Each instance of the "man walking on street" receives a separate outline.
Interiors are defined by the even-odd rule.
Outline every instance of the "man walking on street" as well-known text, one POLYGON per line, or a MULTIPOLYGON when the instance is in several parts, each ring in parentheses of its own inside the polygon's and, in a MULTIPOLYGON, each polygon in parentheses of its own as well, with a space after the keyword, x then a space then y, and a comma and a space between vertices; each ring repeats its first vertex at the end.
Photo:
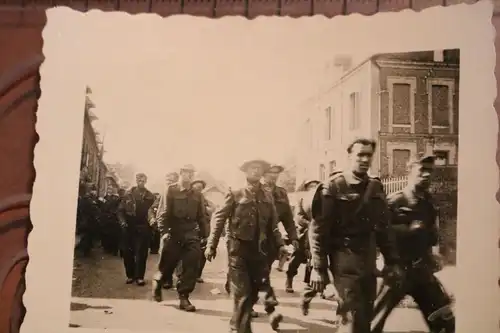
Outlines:
POLYGON ((118 208, 120 203, 120 198, 114 193, 115 189, 111 186, 107 187, 107 192, 103 199, 103 203, 101 204, 102 228, 101 235, 102 233, 102 244, 104 251, 117 257, 118 253, 120 244, 120 226, 118 222, 117 215, 118 208))
MULTIPOLYGON (((158 231, 159 236, 161 237, 160 233, 158 229, 157 219, 160 217, 159 214, 166 209, 166 201, 165 201, 167 194, 168 189, 171 185, 176 184, 179 180, 179 174, 176 172, 168 172, 165 177, 165 189, 159 199, 156 209, 155 215, 151 217, 154 221, 152 223, 158 231)), ((164 281, 162 287, 167 290, 173 288, 173 273, 169 276, 163 276, 164 281)), ((161 240, 160 241, 160 248, 161 246, 161 240)))
POLYGON ((375 310, 376 314, 372 333, 382 333, 386 320, 393 310, 406 295, 410 295, 418 305, 429 328, 431 333, 455 333, 455 319, 451 307, 452 303, 451 299, 434 273, 440 269, 434 257, 432 248, 438 244, 438 210, 435 206, 429 190, 434 170, 435 156, 416 156, 409 164, 408 184, 406 188, 391 195, 388 199, 392 220, 392 228, 395 232, 399 251, 406 274, 405 278, 399 288, 387 288, 387 292, 380 295, 377 300, 375 310))
MULTIPOLYGON (((300 198, 295 209, 295 222, 297 226, 299 235, 299 246, 293 254, 288 266, 286 274, 287 276, 285 289, 287 293, 294 293, 293 284, 293 279, 298 273, 298 269, 301 264, 308 264, 306 267, 305 282, 309 283, 310 267, 309 263, 310 259, 310 253, 308 237, 308 229, 310 221, 310 212, 306 212, 302 202, 304 198, 300 198)), ((297 192, 306 192, 313 191, 320 183, 318 180, 306 180, 297 190, 297 192)))
POLYGON ((158 302, 162 302, 162 285, 164 278, 172 276, 174 270, 180 261, 182 267, 176 288, 180 302, 179 308, 190 313, 196 310, 195 306, 190 303, 189 296, 195 287, 199 272, 201 254, 201 239, 208 237, 208 224, 203 195, 192 190, 191 185, 195 169, 192 165, 186 165, 180 171, 179 183, 169 186, 167 190, 164 207, 159 209, 157 222, 161 237, 161 249, 157 272, 154 277, 153 284, 153 298, 158 302))
MULTIPOLYGON (((293 245, 294 249, 298 249, 298 240, 296 227, 293 219, 293 215, 287 192, 285 188, 281 187, 276 184, 280 174, 285 170, 281 165, 271 165, 269 169, 263 174, 263 182, 265 189, 269 190, 272 194, 278 215, 278 223, 282 223, 287 235, 286 243, 293 245)), ((269 256, 269 265, 271 269, 273 263, 279 258, 277 248, 272 239, 271 238, 269 247, 270 251, 269 256)), ((278 267, 281 272, 283 267, 278 267)))
POLYGON ((122 254, 127 277, 126 283, 130 284, 135 281, 137 285, 142 286, 146 284, 144 278, 149 250, 151 237, 151 228, 148 222, 148 212, 155 200, 154 196, 145 186, 147 182, 147 176, 143 173, 136 174, 136 186, 131 188, 122 199, 118 211, 118 218, 123 230, 123 235, 122 246, 123 244, 122 254))
POLYGON ((334 285, 341 299, 337 312, 342 324, 338 332, 363 333, 370 333, 377 285, 376 280, 376 262, 377 246, 379 247, 388 268, 390 282, 399 281, 402 275, 394 237, 390 224, 390 217, 382 184, 378 178, 369 177, 368 174, 376 147, 376 141, 369 139, 360 138, 353 141, 347 148, 349 169, 335 174, 324 184, 318 186, 312 200, 312 220, 309 227, 309 238, 311 250, 313 270, 311 276, 311 288, 313 292, 322 292, 329 282, 328 269, 331 264, 334 285))
MULTIPOLYGON (((206 259, 204 253, 206 249, 207 239, 205 238, 201 240, 201 249, 202 253, 197 282, 200 283, 204 283, 202 276, 203 271, 206 263, 206 259)), ((193 181, 191 186, 193 190, 203 196, 202 192, 206 187, 206 182, 202 180, 198 179, 193 181)), ((209 204, 208 200, 204 199, 206 212, 207 216, 206 221, 210 222, 213 211, 209 204)), ((210 224, 208 224, 207 230, 210 230, 210 224)))
MULTIPOLYGON (((269 241, 271 237, 281 253, 286 252, 283 240, 277 226, 278 218, 274 201, 270 192, 265 190, 260 182, 262 175, 270 165, 266 162, 261 160, 252 160, 243 164, 240 169, 246 174, 246 185, 236 190, 229 190, 224 203, 214 214, 214 226, 208 241, 206 253, 207 260, 210 261, 215 258, 219 240, 227 222, 229 226, 226 230, 228 239, 229 265, 231 288, 233 299, 233 313, 230 323, 230 331, 237 333, 251 333, 252 309, 258 298, 259 291, 269 284, 269 241)), ((274 310, 278 303, 275 297, 264 299, 266 312, 270 315, 270 322, 273 329, 276 331, 283 316, 274 310)))

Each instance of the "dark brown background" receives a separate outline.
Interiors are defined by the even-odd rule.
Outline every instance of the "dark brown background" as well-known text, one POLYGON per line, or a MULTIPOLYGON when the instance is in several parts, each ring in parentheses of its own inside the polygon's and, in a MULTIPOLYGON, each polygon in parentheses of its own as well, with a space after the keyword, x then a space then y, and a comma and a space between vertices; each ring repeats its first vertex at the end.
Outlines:
MULTIPOLYGON (((46 21, 45 9, 58 5, 68 6, 83 11, 90 9, 117 10, 133 13, 154 12, 163 16, 180 13, 212 17, 220 17, 226 15, 242 15, 252 18, 259 15, 306 16, 313 14, 323 14, 329 17, 354 13, 369 15, 379 12, 394 11, 410 8, 417 10, 440 5, 452 5, 462 3, 474 3, 479 0, 214 0, 86 0, 82 1, 62 0, 0 0, 0 264, 0 332, 18 332, 24 316, 25 309, 21 302, 25 288, 24 273, 28 260, 22 253, 26 251, 28 235, 31 229, 28 204, 35 176, 35 170, 33 166, 33 150, 38 138, 35 131, 37 99, 39 93, 38 68, 43 59, 42 54, 42 30, 46 21)), ((500 33, 500 1, 495 1, 495 14, 492 20, 496 28, 500 33)), ((500 59, 500 37, 496 36, 497 64, 500 59)), ((500 106, 497 99, 495 106, 500 119, 500 106)), ((500 69, 498 65, 496 71, 497 82, 500 79, 500 69)), ((500 162, 500 151, 496 160, 500 162)))

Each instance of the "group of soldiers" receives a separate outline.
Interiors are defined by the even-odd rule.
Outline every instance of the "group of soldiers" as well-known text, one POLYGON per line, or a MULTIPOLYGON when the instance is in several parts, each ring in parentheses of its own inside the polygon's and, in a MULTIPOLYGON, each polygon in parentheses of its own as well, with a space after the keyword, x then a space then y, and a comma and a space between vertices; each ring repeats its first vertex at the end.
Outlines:
POLYGON ((277 309, 279 302, 273 289, 270 272, 274 262, 289 255, 287 244, 293 248, 286 275, 286 292, 293 293, 293 280, 302 264, 306 265, 307 284, 301 299, 301 308, 304 315, 308 315, 310 302, 331 283, 335 288, 335 298, 338 304, 335 315, 339 322, 339 332, 362 333, 382 333, 387 317, 406 295, 412 296, 423 315, 431 333, 453 333, 455 329, 452 300, 434 274, 441 268, 432 249, 438 244, 438 210, 429 191, 434 168, 435 156, 416 156, 408 165, 408 184, 406 188, 387 197, 380 179, 368 175, 377 145, 373 139, 361 138, 353 141, 347 148, 348 162, 345 170, 332 172, 327 181, 307 180, 301 185, 303 195, 292 210, 286 190, 275 184, 283 168, 263 160, 250 160, 241 165, 240 170, 245 174, 246 182, 237 188, 229 189, 222 204, 215 208, 208 203, 202 192, 204 182, 194 179, 195 170, 190 164, 181 168, 177 179, 172 178, 164 193, 157 198, 144 187, 147 179, 144 174, 137 175, 137 184, 121 197, 117 210, 118 221, 125 233, 127 248, 123 254, 128 283, 144 284, 145 260, 151 229, 157 229, 160 236, 160 252, 157 269, 152 282, 152 296, 155 301, 162 302, 162 289, 172 288, 172 275, 177 274, 177 291, 180 303, 179 308, 186 311, 197 311, 189 299, 207 259, 210 263, 216 256, 220 238, 225 233, 228 268, 226 288, 233 298, 233 314, 229 323, 229 331, 235 333, 252 333, 251 322, 257 314, 253 309, 261 292, 265 293, 264 306, 272 328, 277 330, 283 317, 277 309), (384 267, 382 271, 377 271, 376 262, 379 251, 383 255, 384 267), (377 277, 383 277, 382 287, 377 288, 377 277), (287 234, 283 236, 278 226, 281 222, 287 234))

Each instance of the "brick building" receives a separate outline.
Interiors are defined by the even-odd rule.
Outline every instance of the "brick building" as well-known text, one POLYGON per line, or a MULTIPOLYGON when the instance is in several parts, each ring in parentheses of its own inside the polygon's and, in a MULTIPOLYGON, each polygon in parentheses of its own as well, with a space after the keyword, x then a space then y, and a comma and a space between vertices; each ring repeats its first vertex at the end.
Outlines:
POLYGON ((435 153, 439 158, 438 162, 444 167, 455 167, 458 162, 458 112, 459 90, 459 50, 440 50, 436 51, 374 55, 353 66, 349 57, 338 57, 334 64, 337 69, 337 78, 332 80, 319 94, 308 99, 301 108, 304 118, 299 156, 298 178, 318 177, 323 180, 334 168, 341 168, 345 161, 346 156, 345 149, 348 142, 357 136, 366 136, 376 138, 379 145, 371 173, 383 177, 404 176, 406 163, 410 156, 418 152, 435 153))
POLYGON ((406 164, 411 155, 422 152, 436 154, 438 166, 432 191, 440 209, 441 217, 441 251, 451 263, 455 261, 457 209, 457 177, 459 125, 459 50, 438 50, 434 51, 374 55, 353 66, 350 57, 337 57, 333 65, 337 73, 327 73, 336 77, 328 83, 328 78, 317 94, 306 101, 301 107, 304 118, 298 155, 297 181, 314 177, 324 180, 333 169, 341 169, 346 160, 346 146, 354 137, 363 136, 375 138, 379 144, 370 173, 382 177, 389 193, 405 185, 406 164))

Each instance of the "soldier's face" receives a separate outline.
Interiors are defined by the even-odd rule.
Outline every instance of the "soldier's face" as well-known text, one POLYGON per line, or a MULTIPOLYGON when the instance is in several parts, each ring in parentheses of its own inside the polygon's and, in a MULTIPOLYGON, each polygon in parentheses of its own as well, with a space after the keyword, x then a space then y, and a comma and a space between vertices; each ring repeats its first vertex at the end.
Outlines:
POLYGON ((253 181, 258 181, 262 178, 263 174, 263 170, 261 165, 259 164, 252 164, 247 167, 246 175, 248 180, 253 181))
POLYGON ((266 173, 265 173, 263 177, 264 177, 265 182, 268 183, 272 184, 276 183, 279 177, 279 173, 277 172, 268 172, 266 173))
POLYGON ((114 193, 114 189, 110 187, 107 189, 107 193, 108 195, 112 195, 114 193))
POLYGON ((201 193, 202 192, 204 188, 203 189, 203 184, 199 183, 197 183, 192 186, 193 190, 199 193, 201 193))
POLYGON ((147 182, 147 177, 145 176, 137 176, 136 178, 136 182, 138 187, 141 188, 145 186, 147 182))
POLYGON ((172 184, 178 181, 178 177, 174 176, 168 176, 166 179, 167 184, 172 184))
POLYGON ((427 189, 431 186, 432 176, 434 172, 434 163, 418 163, 411 166, 409 177, 411 182, 416 186, 425 189, 427 189))
POLYGON ((183 182, 190 182, 192 181, 194 176, 194 172, 190 170, 182 170, 180 173, 180 177, 183 182))
POLYGON ((352 148, 352 150, 349 156, 350 161, 353 169, 353 171, 361 173, 367 173, 371 166, 373 158, 374 151, 371 145, 355 144, 352 148))

